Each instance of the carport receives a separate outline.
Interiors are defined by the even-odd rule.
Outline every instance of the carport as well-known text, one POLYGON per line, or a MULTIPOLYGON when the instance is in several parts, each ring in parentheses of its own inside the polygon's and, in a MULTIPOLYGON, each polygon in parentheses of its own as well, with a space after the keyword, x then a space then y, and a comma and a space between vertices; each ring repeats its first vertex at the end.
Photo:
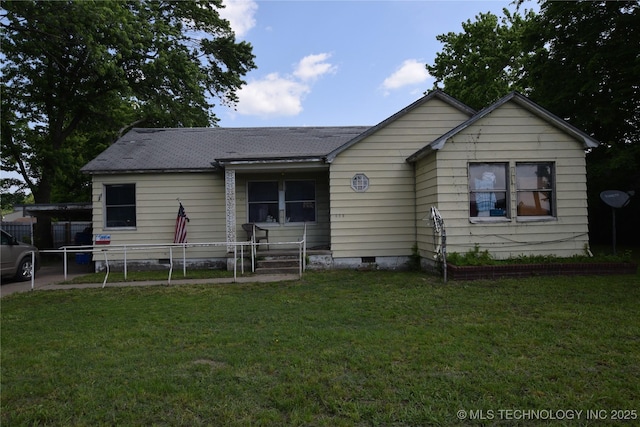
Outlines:
MULTIPOLYGON (((37 218, 36 227, 41 226, 47 227, 54 220, 59 221, 59 226, 55 225, 51 226, 51 238, 49 247, 40 247, 40 249, 48 249, 56 246, 55 242, 62 243, 57 246, 74 244, 76 232, 81 232, 86 226, 73 227, 72 222, 83 222, 91 224, 92 220, 92 202, 70 202, 66 203, 56 203, 16 205, 16 209, 22 208, 23 215, 37 218), (60 238, 56 239, 54 236, 60 234, 60 238)), ((20 235, 28 234, 32 236, 31 224, 3 223, 3 228, 20 239, 20 235), (15 227, 22 227, 29 230, 19 230, 15 227)))

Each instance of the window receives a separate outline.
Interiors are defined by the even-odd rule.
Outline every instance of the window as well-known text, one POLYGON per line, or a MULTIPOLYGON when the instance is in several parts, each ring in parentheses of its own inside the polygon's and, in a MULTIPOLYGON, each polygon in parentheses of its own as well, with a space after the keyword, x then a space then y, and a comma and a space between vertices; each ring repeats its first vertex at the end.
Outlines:
POLYGON ((278 181, 255 181, 248 183, 248 202, 249 222, 264 222, 273 223, 278 222, 279 200, 278 181))
POLYGON ((554 216, 555 203, 554 202, 554 167, 553 163, 547 162, 542 163, 516 163, 516 170, 517 200, 517 215, 525 217, 538 216, 554 216))
POLYGON ((285 210, 286 222, 316 222, 315 181, 305 180, 303 181, 285 181, 285 210))
POLYGON ((258 181, 248 182, 248 221, 260 223, 278 223, 282 220, 287 223, 304 222, 316 222, 316 183, 312 180, 291 180, 289 181, 258 181))
POLYGON ((105 225, 107 228, 114 227, 136 227, 136 203, 135 184, 117 184, 115 185, 105 185, 104 189, 105 197, 105 225))
POLYGON ((367 190, 369 186, 369 181, 368 177, 364 174, 360 173, 354 175, 351 182, 351 186, 354 191, 359 192, 363 192, 367 190))
POLYGON ((1 245, 10 245, 11 239, 9 235, 4 232, 2 232, 1 235, 1 245))
POLYGON ((469 165, 469 182, 470 196, 469 213, 470 217, 478 218, 487 217, 506 217, 508 212, 508 205, 507 201, 508 189, 508 181, 507 177, 508 163, 473 163, 469 165))

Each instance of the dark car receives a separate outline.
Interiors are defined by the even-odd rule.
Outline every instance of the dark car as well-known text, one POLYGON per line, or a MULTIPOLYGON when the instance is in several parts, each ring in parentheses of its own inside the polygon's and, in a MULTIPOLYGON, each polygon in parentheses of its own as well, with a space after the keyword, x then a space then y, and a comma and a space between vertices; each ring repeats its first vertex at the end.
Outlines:
POLYGON ((35 272, 39 267, 40 261, 40 257, 37 247, 17 241, 17 239, 3 230, 1 230, 1 251, 0 255, 1 273, 2 278, 9 277, 19 281, 31 280, 33 263, 32 252, 35 252, 35 272))

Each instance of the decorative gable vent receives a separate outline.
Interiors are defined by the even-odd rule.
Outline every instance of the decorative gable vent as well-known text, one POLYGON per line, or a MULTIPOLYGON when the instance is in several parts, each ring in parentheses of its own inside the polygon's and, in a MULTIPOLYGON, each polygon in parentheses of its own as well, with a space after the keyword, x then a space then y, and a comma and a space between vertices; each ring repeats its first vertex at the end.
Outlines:
POLYGON ((354 191, 358 192, 362 192, 366 191, 369 187, 369 180, 367 176, 362 173, 358 173, 353 176, 353 177, 351 181, 351 187, 354 191))

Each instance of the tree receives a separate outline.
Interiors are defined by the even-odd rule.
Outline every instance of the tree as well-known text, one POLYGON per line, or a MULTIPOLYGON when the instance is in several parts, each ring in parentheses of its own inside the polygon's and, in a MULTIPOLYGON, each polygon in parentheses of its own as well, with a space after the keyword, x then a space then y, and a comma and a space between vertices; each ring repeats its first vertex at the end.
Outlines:
MULTIPOLYGON (((436 79, 435 87, 443 83, 445 91, 476 108, 483 107, 512 90, 521 91, 539 104, 601 141, 603 145, 587 154, 590 223, 592 240, 602 240, 609 229, 610 213, 599 199, 599 193, 606 189, 634 190, 640 194, 640 88, 637 77, 640 73, 640 3, 636 1, 573 1, 559 2, 542 0, 538 15, 528 11, 523 18, 509 15, 506 10, 501 26, 492 15, 478 15, 477 22, 462 24, 466 33, 441 35, 438 39, 444 43, 444 53, 437 55, 434 65, 427 65, 427 69, 436 79)), ((619 220, 628 242, 639 241, 640 229, 635 218, 640 216, 640 203, 632 203, 619 220)))
POLYGON ((530 54, 523 46, 523 35, 535 15, 532 11, 526 12, 524 17, 517 13, 511 14, 507 9, 503 9, 504 16, 500 18, 491 13, 482 13, 476 16, 476 21, 468 20, 462 23, 464 32, 460 33, 451 32, 436 36, 437 40, 443 43, 443 51, 437 54, 433 65, 426 65, 427 70, 435 79, 434 88, 444 84, 446 92, 452 96, 463 101, 473 108, 479 109, 490 104, 511 91, 516 90, 527 94, 528 87, 523 80, 524 70, 530 54))
POLYGON ((640 137, 640 87, 637 82, 640 71, 640 4, 636 1, 619 2, 599 1, 580 1, 564 2, 546 1, 541 3, 540 14, 534 18, 525 42, 536 52, 528 68, 529 80, 532 84, 531 96, 544 102, 557 114, 581 128, 590 130, 600 141, 610 144, 627 143, 640 137))
MULTIPOLYGON (((19 172, 38 203, 88 199, 89 183, 79 172, 80 167, 114 141, 121 132, 132 126, 208 126, 217 123, 211 99, 230 104, 237 102, 236 92, 244 82, 241 77, 255 67, 251 44, 237 41, 228 21, 220 18, 221 0, 205 1, 162 1, 142 0, 130 2, 114 0, 68 1, 4 1, 0 18, 4 63, 2 86, 2 168, 19 172)), ((40 246, 49 247, 52 242, 45 225, 37 235, 40 246)))
MULTIPOLYGON (((640 86, 637 81, 640 74, 640 3, 636 1, 607 2, 578 1, 574 2, 544 2, 533 26, 537 31, 528 36, 528 43, 537 51, 530 68, 530 80, 536 82, 530 95, 537 101, 578 127, 586 130, 604 144, 588 154, 588 170, 591 237, 595 242, 611 238, 610 209, 598 198, 601 191, 610 189, 633 190, 640 195, 640 86)), ((640 228, 636 220, 640 215, 640 205, 635 197, 635 202, 618 213, 619 230, 624 230, 619 242, 636 243, 640 238, 640 228)))

